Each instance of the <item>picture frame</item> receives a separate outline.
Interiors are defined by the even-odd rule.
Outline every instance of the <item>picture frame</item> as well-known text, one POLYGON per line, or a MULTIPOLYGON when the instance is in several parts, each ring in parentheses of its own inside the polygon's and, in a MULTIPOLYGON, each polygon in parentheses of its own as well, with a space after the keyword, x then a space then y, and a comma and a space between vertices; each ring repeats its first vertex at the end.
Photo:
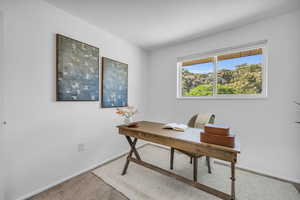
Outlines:
POLYGON ((56 34, 56 101, 99 101, 99 48, 79 41, 60 34, 56 34))
POLYGON ((101 107, 104 108, 123 107, 127 107, 128 105, 128 64, 117 61, 109 58, 103 57, 102 58, 102 73, 101 96, 101 107))

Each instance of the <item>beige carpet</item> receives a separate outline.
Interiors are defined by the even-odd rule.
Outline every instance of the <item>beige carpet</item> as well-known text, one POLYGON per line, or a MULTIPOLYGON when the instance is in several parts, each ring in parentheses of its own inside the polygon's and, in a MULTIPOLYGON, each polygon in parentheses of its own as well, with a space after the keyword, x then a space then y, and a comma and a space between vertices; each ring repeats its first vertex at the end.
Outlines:
MULTIPOLYGON (((180 182, 174 179, 138 165, 134 163, 130 163, 126 176, 120 176, 125 162, 125 156, 92 171, 98 176, 121 192, 131 200, 217 200, 218 198, 180 182)), ((292 184, 287 183, 254 174, 237 169, 236 194, 238 200, 300 200, 300 196, 298 192, 292 184)), ((229 194, 230 188, 230 169, 224 165, 214 164, 213 174, 208 174, 204 160, 199 162, 198 179, 200 183, 208 185, 225 192, 229 194)), ((169 170, 169 151, 152 145, 147 145, 139 150, 142 160, 146 161, 169 170)), ((186 177, 192 179, 192 166, 189 162, 189 158, 186 156, 177 152, 175 155, 174 166, 174 172, 186 177)))

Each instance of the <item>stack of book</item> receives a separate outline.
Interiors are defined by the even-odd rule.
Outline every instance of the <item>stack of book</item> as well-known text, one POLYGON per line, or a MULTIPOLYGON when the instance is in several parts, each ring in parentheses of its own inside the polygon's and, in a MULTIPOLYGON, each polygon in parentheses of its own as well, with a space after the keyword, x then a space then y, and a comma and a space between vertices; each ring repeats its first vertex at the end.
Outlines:
POLYGON ((204 132, 201 132, 201 134, 200 138, 201 142, 213 144, 230 147, 234 147, 235 145, 235 134, 231 133, 230 132, 230 127, 229 127, 225 125, 210 124, 206 124, 204 128, 204 132))

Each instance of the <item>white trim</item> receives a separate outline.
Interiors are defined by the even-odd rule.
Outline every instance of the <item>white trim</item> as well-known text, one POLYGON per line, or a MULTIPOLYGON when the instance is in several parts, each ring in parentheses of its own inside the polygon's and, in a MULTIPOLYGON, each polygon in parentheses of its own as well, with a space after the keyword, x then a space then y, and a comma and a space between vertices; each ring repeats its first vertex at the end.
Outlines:
MULTIPOLYGON (((73 175, 67 177, 53 183, 41 188, 22 196, 22 197, 17 198, 16 200, 24 200, 32 197, 51 188, 79 175, 94 169, 101 165, 111 161, 129 152, 127 151, 122 151, 124 152, 120 153, 113 157, 105 160, 104 161, 97 164, 93 165, 90 167, 73 174, 73 175)), ((281 179, 288 182, 300 184, 299 180, 295 180, 282 177, 281 177, 270 175, 267 173, 255 170, 249 169, 251 168, 241 167, 241 166, 237 164, 236 167, 238 167, 241 169, 243 169, 255 172, 269 176, 281 179)), ((160 146, 160 147, 168 149, 168 147, 154 143, 149 142, 145 142, 147 143, 139 144, 137 148, 148 145, 160 146)), ((216 160, 213 162, 219 162, 224 164, 228 164, 229 163, 221 160, 216 160)))
POLYGON ((204 53, 191 55, 177 58, 177 73, 176 98, 180 100, 189 99, 216 99, 214 100, 221 99, 268 99, 268 61, 267 44, 267 40, 260 40, 262 41, 253 42, 246 44, 228 48, 218 49, 213 51, 209 51, 204 53), (191 60, 196 59, 200 59, 208 57, 214 57, 214 64, 213 69, 216 76, 217 65, 216 67, 216 56, 223 54, 231 53, 237 51, 243 51, 250 50, 256 48, 262 48, 263 53, 262 54, 262 90, 261 94, 236 94, 232 95, 228 94, 224 95, 216 94, 216 83, 215 83, 217 79, 215 79, 214 86, 214 91, 212 96, 182 96, 182 89, 181 85, 182 77, 182 62, 191 60))
POLYGON ((250 95, 245 96, 241 95, 233 95, 235 96, 227 95, 216 95, 212 96, 198 96, 200 97, 194 96, 180 97, 176 97, 176 99, 181 100, 265 100, 269 98, 266 96, 258 95, 260 96, 250 95))
MULTIPOLYGON (((128 153, 128 150, 126 150, 116 155, 101 162, 93 165, 92 166, 82 170, 72 175, 54 182, 46 186, 29 193, 18 198, 15 200, 24 200, 33 197, 33 196, 45 191, 68 180, 69 180, 84 173, 94 169, 101 165, 113 160, 128 153)), ((136 148, 139 148, 143 146, 149 144, 147 143, 143 143, 139 145, 138 144, 136 148)))
POLYGON ((176 85, 177 89, 176 91, 177 91, 176 95, 177 97, 181 97, 182 91, 181 83, 182 79, 182 69, 181 65, 182 67, 182 62, 177 62, 177 87, 176 85))
POLYGON ((263 66, 262 70, 263 68, 262 75, 262 94, 264 97, 268 97, 268 53, 267 42, 263 48, 262 47, 263 54, 262 52, 263 57, 262 60, 263 58, 262 64, 263 62, 262 68, 263 66))
MULTIPOLYGON (((246 167, 244 167, 238 164, 236 164, 236 167, 242 170, 248 171, 249 173, 253 172, 261 175, 262 176, 267 176, 268 178, 279 179, 281 181, 292 183, 300 184, 300 181, 296 179, 291 179, 283 177, 281 177, 277 175, 275 176, 266 172, 258 170, 256 170, 246 167)), ((221 164, 229 166, 228 162, 222 160, 216 159, 218 160, 214 160, 214 163, 218 164, 222 163, 221 164)))
MULTIPOLYGON (((256 173, 260 175, 261 176, 267 176, 269 178, 278 179, 278 180, 287 182, 292 183, 300 184, 300 180, 284 178, 284 177, 275 176, 268 173, 263 172, 258 170, 254 170, 250 168, 244 167, 243 167, 240 165, 236 164, 236 167, 242 170, 248 171, 250 173, 256 173)), ((213 162, 217 164, 221 164, 225 165, 230 166, 230 162, 221 160, 214 158, 213 157, 213 162)), ((148 142, 147 145, 151 145, 166 149, 167 150, 169 150, 169 147, 167 146, 161 145, 156 143, 148 142)))

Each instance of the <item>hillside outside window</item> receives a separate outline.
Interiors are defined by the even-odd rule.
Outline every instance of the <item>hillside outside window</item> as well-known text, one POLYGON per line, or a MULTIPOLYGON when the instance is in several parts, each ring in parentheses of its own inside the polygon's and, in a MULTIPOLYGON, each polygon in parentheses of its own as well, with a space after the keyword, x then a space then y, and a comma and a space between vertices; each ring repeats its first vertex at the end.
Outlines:
POLYGON ((266 61, 265 42, 250 46, 239 48, 233 48, 216 51, 215 53, 211 53, 207 56, 191 56, 195 59, 181 58, 182 61, 178 61, 178 84, 177 97, 180 98, 261 98, 266 97, 266 61))

